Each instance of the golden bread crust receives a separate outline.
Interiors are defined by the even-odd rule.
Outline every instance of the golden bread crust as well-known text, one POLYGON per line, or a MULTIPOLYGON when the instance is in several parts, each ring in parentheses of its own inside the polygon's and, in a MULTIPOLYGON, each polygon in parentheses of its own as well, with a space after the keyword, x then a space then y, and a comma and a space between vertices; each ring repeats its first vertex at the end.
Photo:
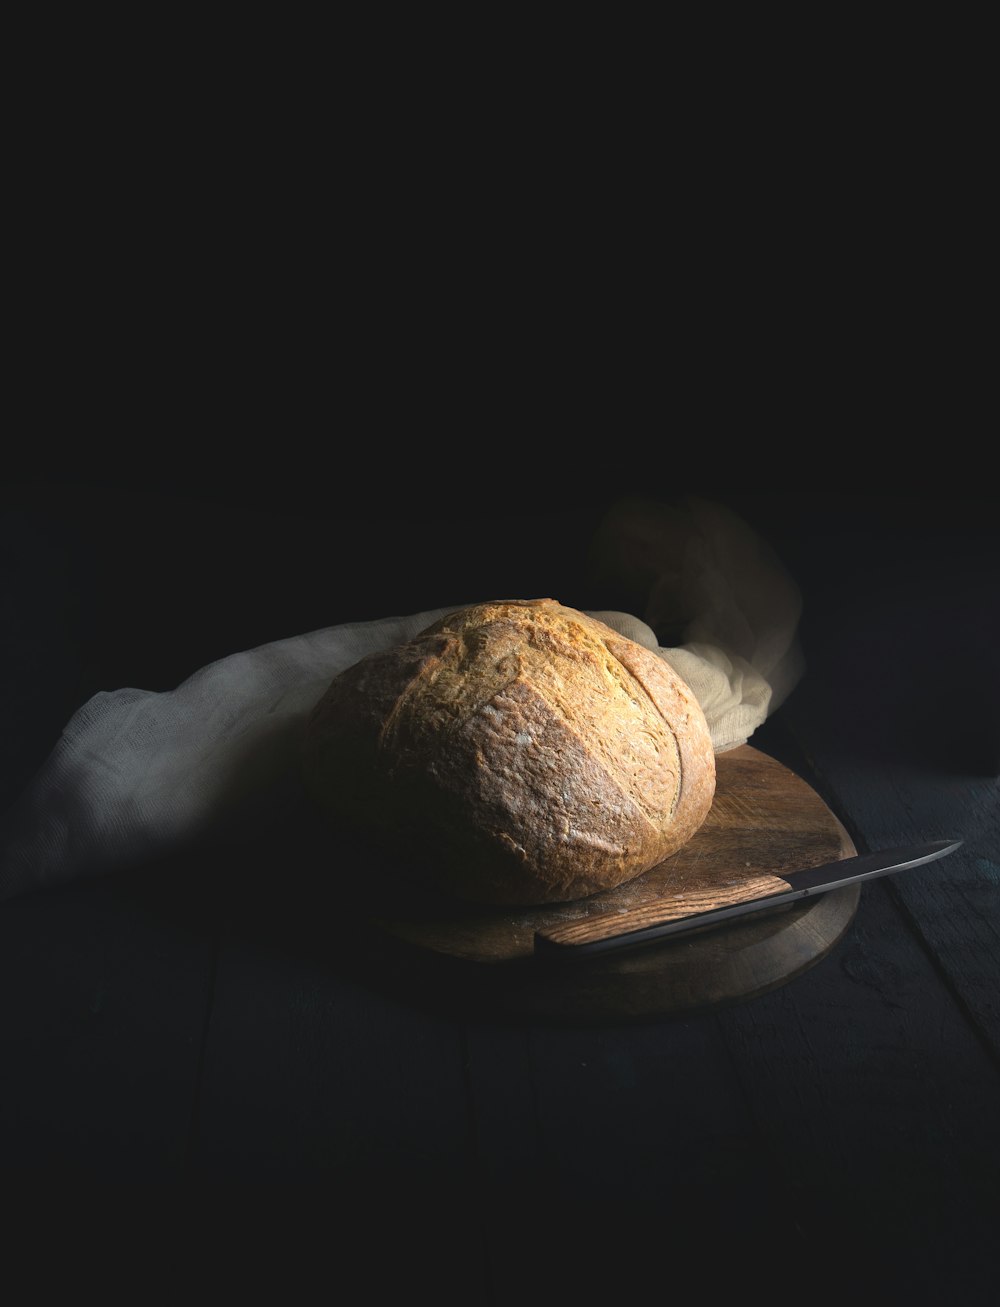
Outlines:
POLYGON ((596 620, 550 599, 484 603, 451 613, 403 645, 370 655, 335 678, 307 721, 302 774, 308 793, 333 819, 379 838, 431 875, 439 887, 462 898, 509 905, 566 901, 614 887, 656 866, 689 840, 708 815, 715 789, 715 756, 703 712, 690 690, 662 658, 596 620))

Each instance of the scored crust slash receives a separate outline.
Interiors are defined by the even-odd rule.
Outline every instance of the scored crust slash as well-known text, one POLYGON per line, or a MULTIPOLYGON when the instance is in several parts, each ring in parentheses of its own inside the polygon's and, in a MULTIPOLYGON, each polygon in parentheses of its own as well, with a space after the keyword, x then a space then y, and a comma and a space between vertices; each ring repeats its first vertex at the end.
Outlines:
POLYGON ((539 904, 572 901, 622 884, 657 866, 687 843, 707 818, 715 791, 715 758, 707 721, 691 689, 661 657, 599 621, 549 598, 476 604, 444 617, 404 644, 370 655, 335 677, 308 719, 301 770, 308 794, 337 825, 382 845, 436 888, 463 899, 490 904, 539 904))

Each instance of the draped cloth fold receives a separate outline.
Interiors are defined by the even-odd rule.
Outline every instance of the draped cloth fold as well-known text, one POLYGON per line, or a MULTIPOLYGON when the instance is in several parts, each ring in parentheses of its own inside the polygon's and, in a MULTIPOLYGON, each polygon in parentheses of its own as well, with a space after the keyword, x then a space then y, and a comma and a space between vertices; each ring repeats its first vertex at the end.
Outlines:
MULTIPOLYGON (((264 825, 291 815, 302 798, 296 761, 304 721, 333 676, 369 653, 403 642, 461 603, 403 616, 327 627, 232 654, 198 670, 170 692, 125 688, 95 694, 71 717, 55 747, 16 804, 0 820, 0 900, 90 874, 134 866, 210 840, 250 837, 264 825)), ((793 688, 803 670, 797 635, 801 596, 780 562, 744 521, 719 504, 695 499, 673 508, 637 500, 615 505, 594 539, 594 556, 603 581, 619 583, 641 598, 641 612, 595 611, 592 615, 661 655, 687 681, 706 714, 717 753, 744 743, 793 688), (677 643, 660 644, 665 629, 679 632, 677 643)))

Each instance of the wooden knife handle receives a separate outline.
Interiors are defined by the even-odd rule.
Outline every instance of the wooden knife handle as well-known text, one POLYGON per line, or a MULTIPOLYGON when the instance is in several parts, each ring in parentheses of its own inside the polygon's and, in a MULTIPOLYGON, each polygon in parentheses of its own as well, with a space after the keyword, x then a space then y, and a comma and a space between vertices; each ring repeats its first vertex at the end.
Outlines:
POLYGON ((710 890, 689 891, 672 899, 655 901, 621 912, 597 914, 570 922, 540 928, 535 934, 536 943, 568 948, 613 938, 672 921, 755 899, 789 891, 789 883, 773 874, 749 878, 729 886, 714 887, 710 890))

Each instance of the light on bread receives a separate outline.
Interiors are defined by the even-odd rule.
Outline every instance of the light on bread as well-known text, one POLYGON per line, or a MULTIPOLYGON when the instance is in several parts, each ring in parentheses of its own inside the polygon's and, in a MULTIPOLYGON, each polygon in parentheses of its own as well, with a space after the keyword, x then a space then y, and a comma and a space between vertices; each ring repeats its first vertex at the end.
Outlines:
POLYGON ((495 904, 535 904, 580 898, 620 884, 658 865, 689 840, 708 815, 715 789, 715 760, 707 723, 691 690, 657 654, 552 598, 478 604, 446 616, 403 645, 370 655, 336 677, 308 720, 302 773, 308 793, 333 820, 377 839, 403 864, 460 898, 495 904))

